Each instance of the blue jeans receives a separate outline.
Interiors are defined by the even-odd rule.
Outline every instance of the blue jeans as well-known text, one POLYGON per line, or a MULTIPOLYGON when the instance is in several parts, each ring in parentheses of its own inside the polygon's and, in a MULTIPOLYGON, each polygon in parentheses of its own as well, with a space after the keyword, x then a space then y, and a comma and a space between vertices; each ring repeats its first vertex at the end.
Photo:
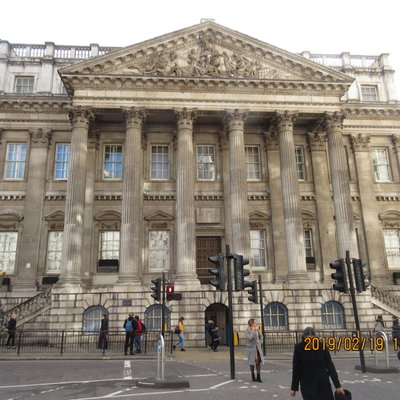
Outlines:
POLYGON ((180 346, 181 349, 185 348, 184 347, 184 336, 182 332, 181 331, 178 335, 179 339, 176 343, 176 346, 180 346))
POLYGON ((141 352, 141 337, 139 334, 138 336, 134 336, 135 351, 137 352, 141 352))

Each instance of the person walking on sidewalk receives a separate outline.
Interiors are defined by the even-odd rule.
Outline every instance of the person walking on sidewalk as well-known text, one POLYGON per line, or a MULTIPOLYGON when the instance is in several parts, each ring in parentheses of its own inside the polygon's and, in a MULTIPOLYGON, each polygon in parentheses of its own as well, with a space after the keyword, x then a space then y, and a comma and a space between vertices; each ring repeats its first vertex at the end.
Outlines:
POLYGON ((255 319, 248 319, 248 325, 245 332, 247 339, 247 347, 248 365, 249 363, 252 379, 252 381, 262 382, 260 374, 261 367, 261 363, 264 363, 262 348, 261 349, 263 337, 256 324, 255 319), (256 367, 257 377, 256 379, 255 372, 254 372, 256 367))
POLYGON ((7 348, 10 348, 10 343, 12 347, 14 349, 16 349, 15 342, 16 331, 17 317, 15 312, 13 312, 9 321, 8 322, 7 326, 8 332, 8 337, 6 345, 7 348))
POLYGON ((102 349, 104 350, 108 349, 108 329, 109 322, 107 316, 107 314, 103 314, 101 322, 100 332, 98 345, 98 349, 102 349))
POLYGON ((130 349, 130 355, 134 355, 133 351, 134 337, 134 333, 137 329, 137 325, 132 313, 130 313, 128 318, 125 321, 123 326, 126 334, 125 339, 124 354, 127 355, 128 345, 130 349))
POLYGON ((307 343, 310 344, 309 340, 315 338, 315 330, 311 327, 307 327, 303 332, 303 340, 295 345, 293 359, 292 379, 291 386, 290 396, 294 398, 299 390, 299 384, 303 400, 334 400, 331 385, 329 378, 333 381, 337 394, 344 396, 345 392, 340 383, 337 372, 330 356, 329 350, 318 345, 316 349, 307 349, 307 343))
POLYGON ((184 337, 184 322, 185 318, 184 317, 180 317, 178 321, 178 325, 176 327, 174 332, 177 334, 178 334, 178 340, 174 346, 173 345, 174 351, 178 345, 179 346, 181 351, 186 351, 184 347, 185 338, 184 337))

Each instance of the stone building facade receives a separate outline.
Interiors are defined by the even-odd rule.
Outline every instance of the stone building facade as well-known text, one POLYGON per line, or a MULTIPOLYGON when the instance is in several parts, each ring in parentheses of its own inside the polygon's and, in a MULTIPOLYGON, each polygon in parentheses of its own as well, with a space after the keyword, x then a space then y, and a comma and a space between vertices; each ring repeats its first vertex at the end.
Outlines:
MULTIPOLYGON (((180 316, 186 317, 189 344, 203 343, 205 318, 216 318, 224 337, 227 323, 227 293, 217 291, 209 284, 208 257, 229 249, 250 259, 251 279, 262 277, 265 329, 294 330, 311 324, 321 329, 354 328, 350 297, 333 291, 329 263, 346 255, 366 260, 372 286, 358 297, 362 328, 372 327, 376 313, 400 313, 396 279, 400 269, 400 110, 387 53, 379 56, 299 54, 290 53, 207 20, 194 26, 124 48, 91 47, 13 44, 0 40, 0 269, 6 272, 0 294, 3 313, 22 303, 30 306, 19 308, 21 324, 52 329, 96 329, 100 312, 110 313, 111 328, 117 329, 129 311, 144 315, 150 329, 160 327, 160 307, 151 299, 151 281, 164 273, 184 299, 167 303, 167 324, 172 327, 180 316)), ((234 328, 242 332, 248 318, 261 316, 259 306, 248 301, 246 292, 234 292, 234 328)))

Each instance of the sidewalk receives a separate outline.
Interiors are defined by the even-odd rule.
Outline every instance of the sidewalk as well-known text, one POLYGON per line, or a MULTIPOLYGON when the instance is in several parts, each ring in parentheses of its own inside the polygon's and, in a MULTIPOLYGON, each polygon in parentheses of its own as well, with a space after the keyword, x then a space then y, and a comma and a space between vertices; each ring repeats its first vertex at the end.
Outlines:
MULTIPOLYGON (((19 356, 15 350, 7 350, 0 353, 0 361, 13 360, 103 360, 135 360, 156 359, 157 355, 154 351, 146 354, 142 353, 131 356, 124 356, 122 348, 120 352, 114 351, 106 351, 104 355, 102 351, 94 352, 64 353, 65 354, 46 352, 33 352, 35 353, 22 352, 19 356)), ((202 347, 194 348, 188 347, 184 353, 178 350, 172 353, 168 352, 165 353, 166 360, 199 361, 226 360, 230 360, 230 352, 228 346, 219 346, 217 352, 211 352, 208 348, 202 347)), ((266 360, 291 360, 294 353, 267 353, 266 360)), ((247 350, 245 346, 234 346, 235 360, 247 361, 247 350)), ((342 351, 335 353, 331 352, 332 358, 359 358, 359 351, 351 352, 342 351)), ((364 351, 364 356, 366 360, 374 360, 375 355, 369 351, 364 351)), ((397 356, 395 352, 389 351, 389 359, 396 358, 397 361, 397 356)), ((384 359, 385 352, 378 354, 380 360, 384 359)))

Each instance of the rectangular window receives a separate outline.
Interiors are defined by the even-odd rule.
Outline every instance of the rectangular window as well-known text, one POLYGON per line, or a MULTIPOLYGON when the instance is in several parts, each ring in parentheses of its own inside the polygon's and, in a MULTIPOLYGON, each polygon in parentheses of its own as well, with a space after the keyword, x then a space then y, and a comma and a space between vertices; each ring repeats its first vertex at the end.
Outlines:
POLYGON ((396 268, 400 267, 400 230, 396 229, 389 230, 384 230, 384 239, 388 266, 396 268))
POLYGON ((170 265, 170 244, 169 231, 149 231, 149 270, 160 270, 169 269, 170 265))
POLYGON ((105 145, 104 148, 103 174, 104 179, 116 180, 120 180, 122 177, 122 145, 111 144, 109 145, 105 145))
POLYGON ((51 231, 48 233, 47 256, 47 263, 46 261, 47 272, 55 272, 59 273, 61 271, 62 257, 63 232, 64 231, 51 231))
POLYGON ((0 270, 6 272, 6 274, 15 274, 16 257, 18 234, 17 232, 0 232, 0 270))
POLYGON ((378 96, 377 87, 375 86, 367 86, 362 85, 361 88, 362 100, 371 102, 374 101, 378 101, 378 96))
POLYGON ((251 262, 253 267, 266 267, 266 259, 265 232, 262 230, 250 230, 251 250, 251 262))
POLYGON ((260 167, 260 162, 259 147, 257 146, 245 146, 245 155, 247 174, 247 180, 260 180, 261 178, 260 167))
POLYGON ((306 180, 306 172, 304 158, 304 150, 302 146, 295 146, 295 155, 297 174, 298 180, 302 181, 306 180))
POLYGON ((69 167, 70 155, 70 144, 61 143, 57 144, 56 143, 55 159, 54 178, 58 180, 67 180, 68 178, 69 167))
POLYGON ((5 170, 5 179, 23 180, 25 175, 25 169, 27 150, 27 144, 23 143, 9 143, 7 146, 7 150, 5 170))
POLYGON ((120 231, 100 231, 100 250, 99 259, 119 259, 120 245, 120 231))
POLYGON ((34 77, 30 77, 28 76, 26 77, 16 77, 15 82, 15 92, 18 93, 33 93, 34 81, 34 77))
POLYGON ((197 180, 215 180, 215 147, 212 145, 198 145, 197 148, 197 180))
POLYGON ((312 241, 312 231, 309 229, 307 229, 303 231, 304 237, 304 242, 305 252, 306 258, 310 258, 314 257, 312 241))
POLYGON ((374 174, 376 182, 390 182, 391 180, 390 167, 387 149, 383 148, 375 148, 371 151, 374 174))
POLYGON ((151 180, 169 180, 169 147, 166 145, 153 145, 151 149, 151 180))

